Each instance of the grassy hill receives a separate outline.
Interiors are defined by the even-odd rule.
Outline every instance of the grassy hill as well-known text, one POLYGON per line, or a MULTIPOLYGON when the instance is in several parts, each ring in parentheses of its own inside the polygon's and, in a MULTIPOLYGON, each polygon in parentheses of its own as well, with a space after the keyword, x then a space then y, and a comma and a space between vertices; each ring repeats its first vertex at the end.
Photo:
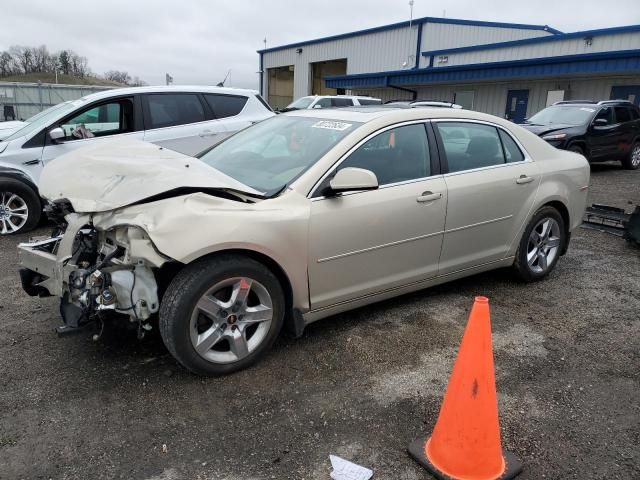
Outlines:
MULTIPOLYGON (((87 77, 81 78, 69 75, 58 74, 58 84, 77 85, 113 86, 124 86, 118 83, 108 80, 91 77, 87 77)), ((56 82, 55 74, 45 73, 30 73, 32 74, 14 75, 15 76, 0 77, 0 81, 11 82, 22 82, 37 83, 39 80, 43 83, 50 83, 55 84, 56 82)))

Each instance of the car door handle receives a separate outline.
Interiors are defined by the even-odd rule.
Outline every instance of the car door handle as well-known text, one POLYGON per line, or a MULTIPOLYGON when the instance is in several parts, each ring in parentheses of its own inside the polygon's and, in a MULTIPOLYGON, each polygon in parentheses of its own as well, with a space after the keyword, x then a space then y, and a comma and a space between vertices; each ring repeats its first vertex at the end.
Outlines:
POLYGON ((422 203, 429 202, 441 199, 442 197, 442 193, 434 193, 430 191, 427 191, 422 193, 419 197, 416 198, 417 202, 422 203))
POLYGON ((204 130, 199 133, 200 138, 201 137, 206 137, 215 135, 215 132, 214 132, 210 130, 204 130))
POLYGON ((517 184, 526 184, 530 183, 534 181, 534 177, 527 176, 525 175, 521 175, 516 181, 517 184))

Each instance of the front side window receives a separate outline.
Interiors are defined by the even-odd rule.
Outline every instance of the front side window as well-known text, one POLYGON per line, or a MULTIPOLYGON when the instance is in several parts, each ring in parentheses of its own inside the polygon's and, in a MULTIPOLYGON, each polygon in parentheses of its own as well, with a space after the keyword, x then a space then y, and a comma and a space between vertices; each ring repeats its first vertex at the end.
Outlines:
POLYGON ((192 94, 149 94, 146 96, 148 104, 149 114, 149 124, 146 129, 153 129, 201 122, 206 120, 204 108, 197 94, 192 94))
MULTIPOLYGON (((521 161, 524 157, 515 144, 506 143, 503 150, 503 143, 497 128, 488 125, 460 122, 436 122, 437 129, 440 135, 446 156, 449 172, 455 172, 503 164, 509 161, 521 161)), ((503 138, 513 141, 504 133, 503 138)))
POLYGON ((332 100, 329 98, 323 98, 318 100, 314 106, 314 108, 330 108, 332 105, 332 100))
POLYGON ((243 130, 224 141, 199 157, 203 162, 242 183, 264 194, 272 194, 282 189, 314 164, 347 135, 361 125, 357 122, 279 115, 243 130))
POLYGON ((610 107, 606 107, 599 111, 594 120, 598 120, 603 119, 606 121, 606 125, 610 125, 614 123, 613 114, 613 109, 610 107))
POLYGON ((219 94, 204 94, 204 97, 209 106, 212 110, 215 117, 219 119, 238 115, 243 109, 249 98, 242 96, 227 95, 219 94))
POLYGON ((131 99, 119 99, 114 101, 91 107, 63 120, 59 125, 63 130, 65 134, 65 140, 76 140, 130 132, 134 130, 133 119, 133 103, 131 99))
POLYGON ((366 169, 372 171, 376 176, 380 185, 428 177, 431 173, 428 140, 424 123, 399 127, 380 133, 362 145, 340 164, 338 170, 349 167, 354 167, 366 169))

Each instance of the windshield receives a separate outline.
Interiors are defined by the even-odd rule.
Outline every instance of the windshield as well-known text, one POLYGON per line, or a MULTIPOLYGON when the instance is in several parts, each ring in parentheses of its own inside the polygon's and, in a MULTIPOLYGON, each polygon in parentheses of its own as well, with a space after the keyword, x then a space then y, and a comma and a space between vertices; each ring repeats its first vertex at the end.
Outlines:
POLYGON ((288 109, 306 109, 310 106, 314 99, 314 97, 303 97, 293 102, 286 107, 288 109))
POLYGON ((29 134, 49 125, 49 123, 55 119, 72 111, 76 107, 75 102, 68 101, 49 108, 29 118, 26 125, 21 128, 5 139, 6 142, 29 134))
POLYGON ((267 195, 272 195, 282 189, 316 162, 343 138, 358 127, 361 123, 281 115, 257 124, 236 134, 202 155, 200 160, 240 182, 267 195))
POLYGON ((527 123, 540 125, 561 124, 573 125, 574 126, 587 124, 597 109, 596 108, 573 106, 552 106, 542 110, 530 118, 527 123))

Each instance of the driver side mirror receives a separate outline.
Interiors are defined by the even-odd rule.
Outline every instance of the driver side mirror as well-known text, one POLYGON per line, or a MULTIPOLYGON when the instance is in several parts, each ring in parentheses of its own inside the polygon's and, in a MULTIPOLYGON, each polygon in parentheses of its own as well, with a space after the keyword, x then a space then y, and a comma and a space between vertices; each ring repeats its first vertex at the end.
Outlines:
POLYGON ((372 190, 377 189, 379 185, 377 177, 372 171, 360 168, 348 167, 338 171, 334 177, 330 180, 329 185, 331 192, 335 194, 351 191, 372 190))
POLYGON ((593 125, 595 127, 603 127, 608 125, 609 124, 607 120, 603 118, 599 118, 594 120, 593 125))
POLYGON ((63 129, 59 127, 58 127, 51 129, 48 133, 51 140, 56 141, 65 138, 65 133, 63 129))

